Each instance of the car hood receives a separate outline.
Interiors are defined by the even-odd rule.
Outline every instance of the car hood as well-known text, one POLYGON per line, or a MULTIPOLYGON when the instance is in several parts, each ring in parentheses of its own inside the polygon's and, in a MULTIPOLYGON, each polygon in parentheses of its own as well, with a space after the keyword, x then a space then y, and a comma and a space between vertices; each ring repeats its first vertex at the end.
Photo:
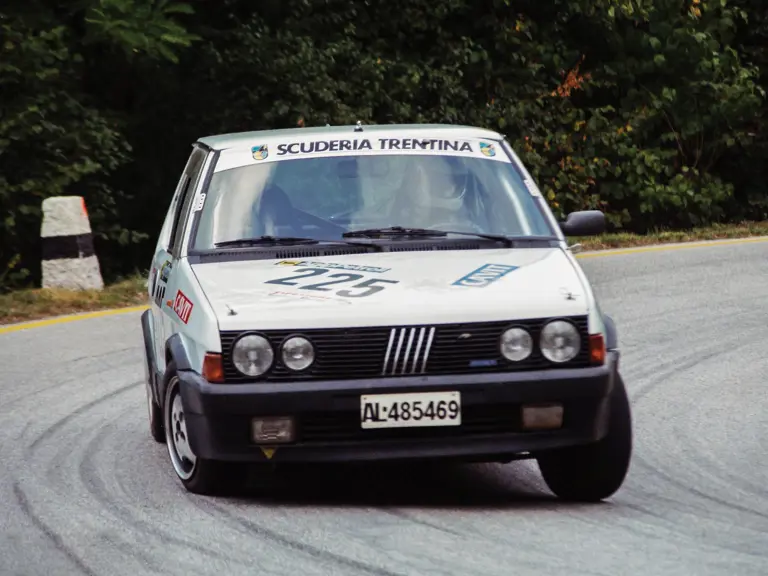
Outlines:
POLYGON ((212 307, 222 330, 318 328, 492 321, 587 314, 588 306, 585 291, 572 264, 561 248, 522 248, 498 250, 397 252, 346 255, 290 260, 244 260, 193 264, 192 268, 212 307), (384 286, 378 292, 370 286, 384 286))

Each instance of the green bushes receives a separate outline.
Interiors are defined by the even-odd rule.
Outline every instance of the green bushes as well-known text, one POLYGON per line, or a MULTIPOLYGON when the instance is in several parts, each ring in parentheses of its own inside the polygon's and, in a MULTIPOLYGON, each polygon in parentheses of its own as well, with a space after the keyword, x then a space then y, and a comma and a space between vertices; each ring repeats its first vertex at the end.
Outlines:
POLYGON ((37 279, 39 207, 44 196, 66 193, 86 195, 106 276, 114 276, 145 266, 191 141, 208 133, 331 123, 443 122, 482 125, 507 134, 558 212, 597 207, 606 211, 616 228, 636 232, 661 226, 682 227, 768 216, 766 103, 763 89, 768 83, 768 10, 760 0, 447 0, 429 3, 422 0, 262 0, 225 0, 203 3, 138 0, 73 0, 60 2, 16 0, 0 8, 0 103, 0 213, 6 215, 0 234, 0 285, 12 286, 37 279))

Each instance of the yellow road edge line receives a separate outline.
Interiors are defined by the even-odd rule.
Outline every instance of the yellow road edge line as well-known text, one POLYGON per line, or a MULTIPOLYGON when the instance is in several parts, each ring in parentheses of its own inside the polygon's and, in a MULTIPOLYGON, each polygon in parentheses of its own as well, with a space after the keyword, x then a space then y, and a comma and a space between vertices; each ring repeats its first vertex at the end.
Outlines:
POLYGON ((58 324, 68 323, 81 320, 91 319, 124 314, 142 311, 148 309, 148 305, 102 310, 72 315, 68 315, 21 323, 4 326, 0 326, 0 334, 15 332, 27 329, 40 328, 58 324))
MULTIPOLYGON (((714 246, 768 242, 768 236, 763 236, 706 241, 708 240, 674 243, 635 247, 623 249, 607 249, 574 254, 577 259, 616 256, 647 252, 658 252, 714 246)), ((4 326, 0 325, 0 334, 10 333, 28 329, 47 327, 53 325, 143 311, 150 307, 147 305, 104 310, 72 315, 68 315, 4 326)))

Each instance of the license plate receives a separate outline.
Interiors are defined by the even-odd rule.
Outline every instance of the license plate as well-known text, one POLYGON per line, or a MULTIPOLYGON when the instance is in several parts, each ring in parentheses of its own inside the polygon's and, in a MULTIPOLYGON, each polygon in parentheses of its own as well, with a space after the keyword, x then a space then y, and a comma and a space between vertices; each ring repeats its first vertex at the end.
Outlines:
POLYGON ((461 422, 461 397, 459 392, 437 392, 433 393, 416 393, 377 395, 361 395, 361 427, 365 429, 443 426, 459 426, 461 422))

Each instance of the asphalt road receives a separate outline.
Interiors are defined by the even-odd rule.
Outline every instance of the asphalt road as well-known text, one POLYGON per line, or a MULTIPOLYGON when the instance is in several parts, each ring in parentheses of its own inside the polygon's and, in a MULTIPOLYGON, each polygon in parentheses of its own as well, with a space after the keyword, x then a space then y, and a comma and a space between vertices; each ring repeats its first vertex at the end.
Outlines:
POLYGON ((597 505, 569 505, 555 500, 545 488, 534 463, 460 467, 363 469, 329 468, 282 479, 282 487, 257 486, 251 495, 237 500, 188 495, 173 476, 165 447, 152 442, 148 433, 137 313, 0 334, 0 575, 288 575, 457 575, 507 576, 540 575, 765 576, 768 572, 768 397, 766 390, 768 327, 768 242, 619 255, 581 260, 607 312, 613 315, 619 328, 623 370, 634 408, 637 451, 625 485, 612 499, 597 505))

